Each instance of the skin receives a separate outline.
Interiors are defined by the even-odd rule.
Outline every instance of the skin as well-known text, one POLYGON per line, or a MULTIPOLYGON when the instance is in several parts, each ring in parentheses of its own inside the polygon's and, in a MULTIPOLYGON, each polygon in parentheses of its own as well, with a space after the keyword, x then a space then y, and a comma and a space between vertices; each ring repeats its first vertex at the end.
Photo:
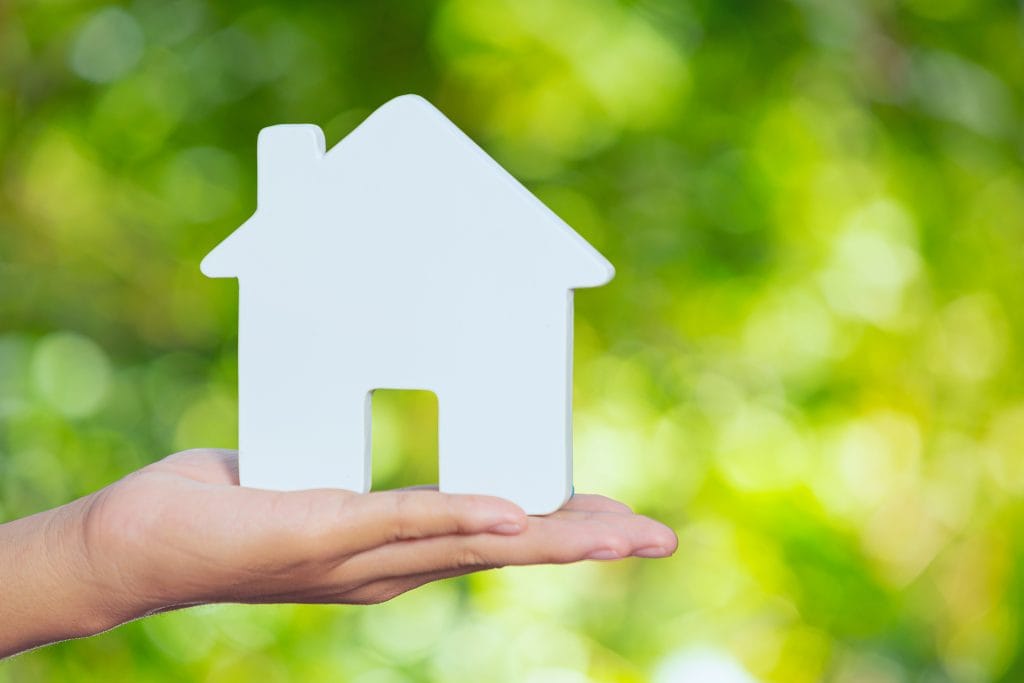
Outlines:
POLYGON ((177 453, 133 473, 103 489, 61 507, 0 525, 0 657, 65 639, 89 636, 153 613, 208 603, 378 603, 433 581, 497 567, 672 555, 678 542, 674 533, 667 527, 603 496, 577 494, 562 510, 544 517, 528 517, 514 503, 494 497, 445 494, 427 487, 360 494, 335 489, 277 492, 239 487, 235 451, 204 449, 177 453))

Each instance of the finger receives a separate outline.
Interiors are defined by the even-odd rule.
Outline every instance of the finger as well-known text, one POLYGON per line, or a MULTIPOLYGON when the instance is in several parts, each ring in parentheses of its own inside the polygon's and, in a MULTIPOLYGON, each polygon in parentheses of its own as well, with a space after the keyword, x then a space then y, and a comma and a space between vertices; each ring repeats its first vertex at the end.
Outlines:
POLYGON ((602 495, 590 494, 575 494, 563 507, 562 509, 586 511, 595 512, 632 513, 632 509, 626 504, 607 497, 602 495))
MULTIPOLYGON (((415 588, 435 581, 459 576, 478 571, 478 568, 460 568, 406 576, 387 577, 349 586, 323 585, 314 585, 298 588, 292 587, 285 591, 275 592, 268 591, 252 594, 247 593, 233 598, 233 601, 251 604, 374 604, 383 602, 415 588)), ((158 612, 174 610, 192 605, 178 605, 158 610, 158 612)), ((221 596, 213 601, 223 601, 225 596, 221 596)))
POLYGON ((395 542, 441 536, 484 533, 517 534, 527 527, 526 516, 522 509, 508 501, 497 497, 439 493, 434 491, 414 490, 410 491, 388 491, 355 496, 349 499, 333 517, 326 514, 320 532, 321 540, 346 554, 363 551, 395 542))
POLYGON ((376 604, 387 601, 418 587, 441 580, 462 576, 480 570, 467 568, 461 568, 443 571, 433 572, 409 576, 385 579, 371 582, 351 591, 333 596, 325 602, 351 604, 376 604))
MULTIPOLYGON (((570 509, 590 511, 616 512, 633 513, 632 509, 626 504, 602 495, 592 494, 574 494, 562 509, 570 509)), ((395 490, 407 491, 420 490, 436 491, 440 489, 437 484, 421 484, 399 488, 395 490)))
MULTIPOLYGON (((590 494, 574 494, 562 509, 570 509, 590 511, 619 512, 632 513, 632 509, 626 504, 602 495, 590 494)), ((395 490, 439 490, 438 484, 423 484, 399 488, 395 490)))
POLYGON ((528 529, 517 536, 505 537, 484 534, 467 536, 436 538, 391 545, 352 557, 327 578, 340 582, 363 582, 431 572, 459 569, 476 570, 509 565, 560 564, 589 559, 613 559, 629 556, 634 550, 663 545, 675 535, 665 533, 663 525, 638 516, 630 516, 619 525, 611 525, 602 520, 600 514, 571 512, 557 517, 531 518, 528 529))
MULTIPOLYGON (((562 509, 571 509, 591 511, 618 512, 632 513, 632 509, 626 504, 602 495, 590 494, 574 494, 562 509)), ((404 491, 419 490, 439 490, 438 484, 421 484, 395 489, 404 491)))
POLYGON ((348 589, 319 588, 298 592, 290 592, 273 595, 265 595, 244 599, 251 604, 268 604, 291 603, 316 604, 377 604, 391 599, 410 590, 435 581, 461 576, 478 570, 470 569, 455 569, 445 571, 431 572, 415 575, 376 580, 348 589))
MULTIPOLYGON (((546 518, 531 519, 532 526, 526 533, 534 532, 548 542, 565 545, 570 554, 575 550, 582 552, 581 548, 572 546, 570 535, 579 537, 580 541, 590 540, 594 545, 583 559, 614 559, 631 555, 640 550, 660 549, 653 556, 668 555, 675 551, 677 541, 674 532, 661 523, 646 517, 630 513, 588 512, 572 510, 564 510, 546 518)), ((493 547, 503 553, 516 550, 513 546, 492 544, 487 539, 478 539, 487 547, 493 547)), ((497 560, 502 564, 518 564, 515 554, 502 557, 499 553, 497 560)), ((532 539, 528 537, 523 540, 523 546, 532 539)))
POLYGON ((275 590, 280 580, 293 585, 323 574, 349 557, 385 544, 429 537, 479 533, 516 534, 526 527, 526 513, 509 501, 483 496, 444 494, 431 491, 402 491, 361 494, 334 489, 283 492, 227 486, 213 497, 204 491, 192 492, 208 518, 225 520, 231 530, 230 534, 211 533, 207 525, 196 525, 194 506, 184 502, 170 512, 183 518, 176 528, 188 528, 193 537, 210 548, 212 553, 234 567, 244 567, 251 576, 253 591, 264 593, 275 590))
POLYGON ((678 544, 677 535, 671 528, 651 518, 631 513, 627 514, 610 512, 586 512, 564 509, 555 514, 562 516, 586 516, 618 530, 629 537, 633 543, 632 555, 651 558, 666 557, 674 553, 678 544))
POLYGON ((482 570, 478 567, 462 567, 410 575, 400 576, 375 577, 363 582, 349 582, 342 584, 321 583, 302 587, 290 586, 287 590, 279 592, 267 592, 241 597, 237 601, 253 604, 301 603, 306 604, 372 604, 385 601, 407 591, 434 581, 461 576, 482 570))

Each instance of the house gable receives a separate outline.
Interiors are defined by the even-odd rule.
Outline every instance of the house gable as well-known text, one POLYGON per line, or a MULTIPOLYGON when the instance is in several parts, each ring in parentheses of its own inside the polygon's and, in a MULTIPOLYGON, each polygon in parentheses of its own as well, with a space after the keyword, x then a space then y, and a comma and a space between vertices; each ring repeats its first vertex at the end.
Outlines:
MULTIPOLYGON (((203 272, 212 277, 237 277, 250 256, 250 242, 287 240, 291 236, 277 224, 289 221, 290 201, 309 201, 309 191, 330 191, 318 182, 324 173, 346 166, 353 177, 358 177, 359 169, 389 166, 381 176, 394 179, 396 196, 418 190, 408 186, 424 180, 436 190, 449 183, 471 185, 490 198, 493 212, 513 212, 524 220, 517 227, 516 240, 529 240, 559 272, 558 281, 571 288, 600 286, 611 279, 615 271, 607 260, 426 100, 411 94, 390 100, 327 152, 322 131, 315 125, 286 125, 264 128, 258 139, 258 189, 257 210, 253 217, 210 252, 200 265, 203 272), (402 175, 414 168, 419 170, 419 175, 402 175)), ((455 206, 449 209, 457 214, 461 207, 455 206)), ((523 253, 523 245, 512 251, 523 253)))

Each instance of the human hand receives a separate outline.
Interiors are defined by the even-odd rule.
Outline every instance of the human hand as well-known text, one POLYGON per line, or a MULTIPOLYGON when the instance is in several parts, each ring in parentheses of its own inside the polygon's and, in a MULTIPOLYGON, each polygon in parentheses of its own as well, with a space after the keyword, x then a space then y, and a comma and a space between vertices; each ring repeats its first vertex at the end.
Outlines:
POLYGON ((52 511, 0 526, 0 547, 35 549, 26 556, 47 558, 38 572, 11 562, 11 551, 0 562, 0 607, 17 617, 0 626, 0 656, 58 639, 93 634, 146 614, 192 605, 216 602, 378 603, 431 581, 501 566, 575 562, 579 560, 669 556, 676 548, 676 535, 664 525, 631 512, 625 505, 601 496, 577 495, 560 511, 545 517, 528 517, 513 503, 493 497, 445 494, 425 488, 357 494, 336 489, 278 492, 238 487, 237 456, 234 451, 194 450, 171 455, 89 496, 52 511), (56 627, 40 616, 48 606, 73 613, 56 627))

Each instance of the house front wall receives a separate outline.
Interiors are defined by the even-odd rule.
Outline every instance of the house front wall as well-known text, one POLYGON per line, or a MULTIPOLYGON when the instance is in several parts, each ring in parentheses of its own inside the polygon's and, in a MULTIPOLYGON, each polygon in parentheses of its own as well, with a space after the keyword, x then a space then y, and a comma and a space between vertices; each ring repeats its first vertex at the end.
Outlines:
POLYGON ((386 280, 372 283, 345 282, 344 272, 314 271, 298 287, 292 274, 282 281, 269 277, 241 283, 239 366, 241 472, 244 484, 273 488, 337 487, 363 491, 370 487, 369 392, 379 388, 434 390, 439 400, 440 485, 444 491, 501 494, 536 512, 549 512, 561 505, 571 491, 571 293, 537 287, 440 287, 435 279, 414 288, 391 287, 386 280), (307 291, 315 295, 298 301, 283 292, 307 291))
POLYGON ((559 509, 572 493, 571 357, 572 341, 572 292, 562 292, 533 303, 495 311, 480 331, 479 353, 467 352, 452 368, 451 375, 439 394, 439 473, 441 490, 457 493, 484 493, 511 499, 531 514, 545 514, 559 509))
POLYGON ((352 359, 338 344, 336 325, 325 323, 332 318, 329 310, 313 300, 283 295, 295 291, 269 278, 262 280, 243 280, 240 284, 239 331, 239 472, 242 485, 281 490, 329 487, 361 491, 369 491, 370 480, 368 438, 368 397, 356 391, 352 377, 344 371, 352 359))

